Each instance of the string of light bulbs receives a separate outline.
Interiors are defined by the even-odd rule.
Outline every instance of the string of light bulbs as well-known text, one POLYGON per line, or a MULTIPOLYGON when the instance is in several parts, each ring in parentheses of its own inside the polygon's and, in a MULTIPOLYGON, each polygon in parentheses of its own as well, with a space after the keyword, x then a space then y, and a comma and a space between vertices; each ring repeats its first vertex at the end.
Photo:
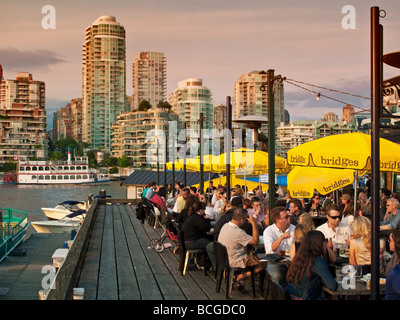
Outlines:
MULTIPOLYGON (((317 95, 316 99, 319 100, 320 97, 322 97, 338 102, 342 104, 349 105, 358 109, 360 109, 363 111, 370 111, 370 109, 368 109, 362 108, 346 102, 328 96, 321 93, 302 86, 293 82, 296 80, 288 79, 284 79, 284 81, 292 85, 317 95)), ((330 89, 326 88, 328 90, 342 93, 344 92, 337 91, 339 90, 330 89)), ((353 96, 357 96, 349 93, 344 93, 345 94, 351 95, 353 96)), ((318 87, 322 89, 326 89, 324 88, 314 85, 312 86, 318 87)), ((369 98, 358 96, 359 97, 366 99, 370 99, 369 98)), ((295 81, 301 83, 303 82, 297 81, 295 81)))
POLYGON ((329 91, 338 93, 352 96, 365 99, 368 100, 370 100, 370 98, 359 95, 354 94, 346 92, 320 86, 303 82, 301 81, 290 79, 285 79, 283 80, 288 80, 292 82, 300 83, 306 85, 318 88, 329 91))

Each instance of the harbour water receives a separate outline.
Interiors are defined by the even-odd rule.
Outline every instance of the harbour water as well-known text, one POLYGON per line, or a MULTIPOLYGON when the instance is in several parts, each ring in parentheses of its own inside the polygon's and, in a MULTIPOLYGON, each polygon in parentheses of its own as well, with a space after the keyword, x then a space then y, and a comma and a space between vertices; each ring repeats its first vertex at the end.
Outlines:
MULTIPOLYGON (((89 194, 98 195, 100 191, 105 190, 107 194, 116 199, 126 199, 126 188, 120 185, 122 181, 112 181, 106 184, 72 185, 10 185, 0 184, 0 208, 10 208, 22 211, 28 213, 28 221, 38 221, 47 219, 41 208, 44 207, 54 207, 58 204, 64 201, 69 200, 87 201, 89 194)), ((28 234, 36 232, 32 226, 29 225, 28 234)))

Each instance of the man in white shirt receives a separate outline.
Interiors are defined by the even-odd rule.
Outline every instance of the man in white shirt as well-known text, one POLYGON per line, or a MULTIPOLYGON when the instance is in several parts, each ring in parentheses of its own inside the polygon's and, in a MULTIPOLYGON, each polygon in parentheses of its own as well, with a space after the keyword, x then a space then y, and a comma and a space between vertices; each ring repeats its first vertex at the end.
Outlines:
MULTIPOLYGON (((279 206, 272 209, 270 213, 270 217, 273 224, 266 228, 263 233, 263 238, 266 254, 276 253, 289 251, 291 244, 292 245, 295 226, 290 223, 290 217, 285 207, 279 206)), ((285 277, 288 268, 286 264, 282 263, 267 263, 267 271, 273 280, 274 280, 283 286, 286 284, 285 277)))
POLYGON ((332 244, 349 244, 349 240, 351 233, 351 227, 347 224, 340 224, 341 216, 340 209, 336 204, 331 204, 326 207, 326 216, 328 221, 317 228, 317 230, 323 233, 326 239, 332 239, 332 244))
POLYGON ((225 200, 224 192, 218 190, 217 193, 217 200, 214 205, 214 208, 217 213, 217 214, 221 215, 222 213, 222 208, 224 204, 224 198, 225 200))
POLYGON ((280 251, 289 251, 291 245, 293 241, 293 237, 295 226, 290 223, 290 217, 284 206, 280 206, 272 209, 270 215, 271 220, 273 224, 269 226, 264 230, 263 234, 263 238, 265 249, 266 254, 274 253, 278 253, 280 251))

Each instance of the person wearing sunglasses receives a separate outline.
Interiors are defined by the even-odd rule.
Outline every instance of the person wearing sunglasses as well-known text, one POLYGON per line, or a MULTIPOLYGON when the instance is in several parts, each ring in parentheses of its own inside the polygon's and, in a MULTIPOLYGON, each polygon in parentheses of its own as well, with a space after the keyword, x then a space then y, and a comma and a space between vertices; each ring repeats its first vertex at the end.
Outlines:
POLYGON ((310 201, 305 207, 304 211, 309 213, 312 212, 319 213, 322 209, 322 207, 320 203, 320 198, 319 194, 314 194, 310 201))
POLYGON ((400 220, 400 208, 399 210, 400 205, 398 200, 394 198, 388 198, 386 204, 386 213, 384 217, 383 221, 380 222, 380 229, 381 231, 385 230, 389 230, 391 231, 393 229, 399 224, 400 220))
POLYGON ((349 244, 349 240, 351 233, 351 229, 349 225, 340 224, 341 218, 340 208, 336 204, 331 204, 326 207, 326 212, 327 222, 318 227, 317 230, 321 231, 324 234, 326 239, 332 239, 332 244, 334 245, 339 243, 342 244, 349 244))

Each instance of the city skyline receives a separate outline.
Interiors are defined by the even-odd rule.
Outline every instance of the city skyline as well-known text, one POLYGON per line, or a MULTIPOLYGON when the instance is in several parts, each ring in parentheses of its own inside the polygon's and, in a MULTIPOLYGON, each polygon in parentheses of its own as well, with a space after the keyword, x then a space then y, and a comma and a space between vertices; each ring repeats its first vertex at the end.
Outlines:
MULTIPOLYGON (((236 0, 204 1, 187 1, 171 0, 167 2, 152 0, 144 2, 134 1, 129 2, 115 1, 111 4, 105 1, 64 2, 25 1, 13 2, 4 0, 0 16, 3 26, 1 30, 0 63, 3 67, 4 79, 13 79, 18 72, 30 72, 34 79, 46 82, 46 109, 49 117, 72 99, 82 97, 82 45, 84 38, 84 30, 101 15, 113 15, 126 29, 126 56, 127 70, 132 69, 132 59, 135 52, 148 51, 163 52, 167 58, 167 95, 171 94, 183 79, 194 77, 203 79, 213 94, 213 105, 224 104, 227 96, 233 96, 234 84, 240 75, 255 70, 275 69, 275 73, 291 79, 368 97, 370 89, 370 7, 376 5, 386 12, 386 17, 380 21, 384 28, 384 53, 400 50, 396 42, 400 23, 396 18, 400 10, 400 4, 393 1, 360 2, 336 1, 331 4, 314 0, 273 2, 269 0, 251 0, 245 3, 236 0), (42 21, 46 14, 41 11, 45 5, 53 5, 56 11, 56 29, 46 29, 42 28, 42 21), (343 29, 342 22, 347 13, 342 13, 342 8, 350 4, 355 8, 355 29, 343 29)), ((322 97, 319 101, 309 92, 285 82, 285 108, 290 112, 291 120, 310 119, 321 119, 326 112, 334 112, 340 116, 345 105, 322 97)), ((369 108, 370 104, 367 100, 320 90, 326 95, 362 108, 369 108)), ((398 70, 384 65, 384 80, 398 75, 398 70)), ((132 96, 132 78, 129 71, 126 78, 126 94, 132 96)), ((320 89, 307 87, 319 93, 320 89)))

